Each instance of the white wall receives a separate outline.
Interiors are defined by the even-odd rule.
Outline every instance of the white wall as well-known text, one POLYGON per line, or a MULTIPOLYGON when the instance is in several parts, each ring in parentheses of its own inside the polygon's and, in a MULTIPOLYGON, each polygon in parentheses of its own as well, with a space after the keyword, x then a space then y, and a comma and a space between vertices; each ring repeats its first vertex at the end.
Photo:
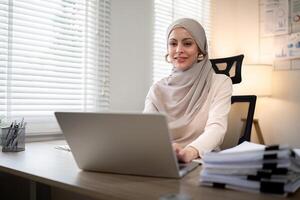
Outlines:
POLYGON ((112 35, 111 40, 112 44, 111 49, 111 67, 110 71, 111 85, 110 92, 111 100, 111 110, 118 111, 142 111, 144 104, 144 100, 151 83, 152 53, 152 22, 153 10, 153 1, 129 0, 112 0, 112 18, 111 31, 112 35))
POLYGON ((222 57, 231 56, 241 54, 245 54, 244 63, 250 64, 257 63, 259 59, 259 42, 258 38, 259 34, 258 19, 259 14, 258 9, 258 0, 244 1, 246 0, 215 0, 215 13, 213 19, 213 36, 211 57, 217 58, 222 57))
MULTIPOLYGON (((212 44, 213 50, 212 55, 215 57, 222 57, 241 53, 245 54, 244 64, 256 64, 265 62, 264 49, 273 48, 270 44, 264 42, 259 36, 259 7, 258 0, 244 1, 246 0, 224 0, 220 1, 216 0, 216 13, 214 23, 214 34, 212 44), (263 49, 260 48, 263 44, 263 49)), ((274 71, 272 85, 272 97, 268 98, 259 97, 256 106, 255 117, 258 118, 266 144, 286 143, 299 148, 300 144, 299 135, 300 125, 299 121, 300 117, 300 70, 289 70, 285 71, 274 71)), ((300 65, 298 61, 293 65, 300 65)), ((300 66, 294 66, 294 68, 300 68, 300 66)), ((255 141, 255 137, 251 138, 255 141)))
POLYGON ((273 92, 271 98, 265 98, 258 101, 257 108, 257 115, 261 123, 262 129, 265 139, 269 143, 286 143, 298 148, 300 148, 300 138, 299 140, 300 132, 300 125, 299 121, 300 117, 300 70, 297 71, 288 70, 284 71, 274 71, 273 76, 273 92))

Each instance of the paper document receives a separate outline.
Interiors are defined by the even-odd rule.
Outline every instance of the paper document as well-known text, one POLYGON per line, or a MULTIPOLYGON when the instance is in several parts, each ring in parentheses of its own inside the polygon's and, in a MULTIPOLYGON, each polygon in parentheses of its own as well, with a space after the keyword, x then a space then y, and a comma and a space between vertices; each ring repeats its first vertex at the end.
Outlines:
POLYGON ((249 142, 245 142, 235 147, 219 152, 212 152, 206 153, 203 157, 203 168, 200 174, 200 184, 206 186, 219 187, 244 191, 250 191, 268 193, 281 194, 285 195, 289 193, 294 193, 300 186, 300 149, 293 149, 286 145, 274 145, 266 146, 249 142))

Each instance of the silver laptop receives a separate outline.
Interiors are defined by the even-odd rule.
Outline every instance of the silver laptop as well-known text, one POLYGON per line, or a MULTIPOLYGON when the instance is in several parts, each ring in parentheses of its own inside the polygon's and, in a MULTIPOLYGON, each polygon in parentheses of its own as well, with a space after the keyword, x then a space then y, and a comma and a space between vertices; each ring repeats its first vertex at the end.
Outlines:
POLYGON ((178 178, 183 176, 196 167, 199 164, 194 162, 180 166, 173 151, 170 138, 166 119, 164 115, 158 114, 114 113, 98 113, 76 112, 56 112, 55 115, 78 166, 84 170, 125 174, 162 177, 178 178))

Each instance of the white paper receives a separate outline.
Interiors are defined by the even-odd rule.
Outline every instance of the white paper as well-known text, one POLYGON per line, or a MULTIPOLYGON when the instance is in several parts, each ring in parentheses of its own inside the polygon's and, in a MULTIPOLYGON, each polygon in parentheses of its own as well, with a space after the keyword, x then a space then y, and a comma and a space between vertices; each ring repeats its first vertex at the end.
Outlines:
POLYGON ((274 47, 275 47, 274 50, 275 55, 274 55, 276 59, 287 59, 289 56, 289 48, 288 50, 289 36, 287 35, 282 35, 284 36, 276 37, 275 36, 274 47))
POLYGON ((300 33, 294 33, 289 36, 288 46, 289 56, 291 58, 300 58, 300 33))
POLYGON ((263 20, 262 18, 263 23, 262 30, 262 36, 271 36, 275 35, 288 34, 289 30, 289 25, 288 21, 289 13, 289 5, 287 0, 263 0, 262 7, 262 13, 263 20))
POLYGON ((240 152, 238 153, 248 151, 263 150, 265 149, 265 145, 258 144, 245 141, 239 145, 236 146, 232 148, 221 151, 220 153, 229 153, 240 152))

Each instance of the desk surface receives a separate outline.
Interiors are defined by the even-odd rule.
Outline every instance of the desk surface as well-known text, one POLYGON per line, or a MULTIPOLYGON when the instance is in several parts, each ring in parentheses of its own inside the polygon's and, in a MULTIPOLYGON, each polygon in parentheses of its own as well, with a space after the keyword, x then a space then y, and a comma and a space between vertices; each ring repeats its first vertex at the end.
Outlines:
MULTIPOLYGON (((50 142, 42 142, 26 143, 26 151, 15 153, 0 153, 0 171, 12 174, 52 186, 82 194, 95 198, 108 199, 128 199, 132 200, 139 199, 154 199, 158 200, 160 196, 172 193, 180 193, 187 194, 194 199, 203 199, 224 200, 228 199, 233 200, 251 200, 255 199, 262 200, 286 199, 285 197, 266 194, 258 194, 206 187, 199 186, 198 181, 201 167, 199 167, 181 179, 173 179, 135 176, 91 172, 81 171, 77 166, 70 152, 55 149, 54 147, 66 143, 63 141, 52 141, 50 142)), ((288 199, 300 199, 300 191, 293 195, 288 199)))

